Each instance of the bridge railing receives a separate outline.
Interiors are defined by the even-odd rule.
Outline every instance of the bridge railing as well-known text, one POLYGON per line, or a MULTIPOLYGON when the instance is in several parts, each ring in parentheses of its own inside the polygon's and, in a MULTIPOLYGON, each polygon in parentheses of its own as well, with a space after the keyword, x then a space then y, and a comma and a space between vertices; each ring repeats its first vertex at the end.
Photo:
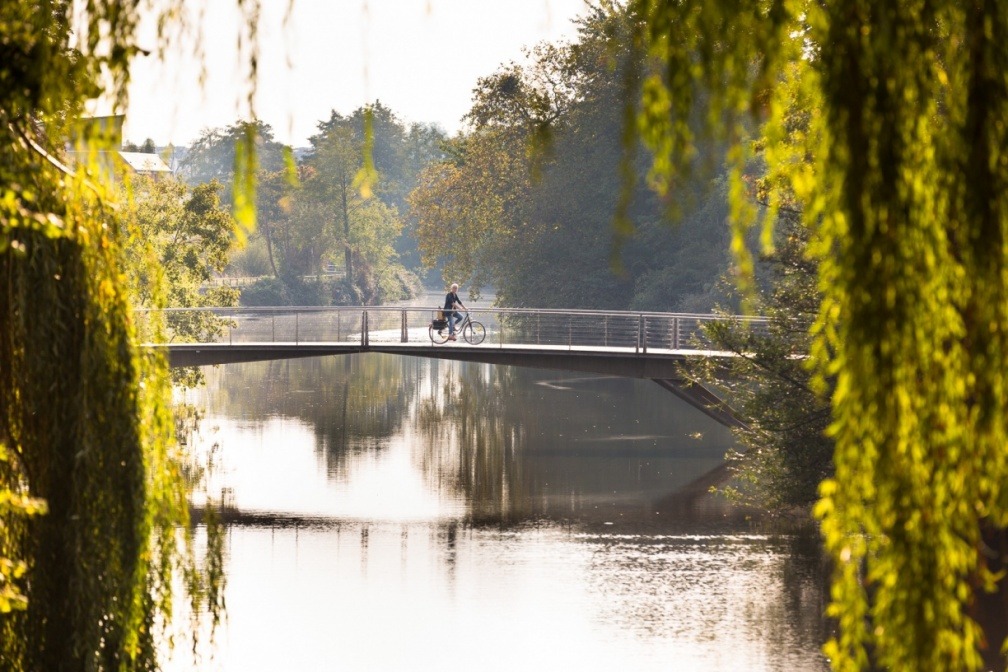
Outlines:
MULTIPOLYGON (((357 345, 402 344, 430 347, 429 327, 437 309, 416 307, 359 307, 192 308, 137 312, 137 319, 142 341, 153 342, 159 340, 169 343, 278 344, 334 344, 357 345), (160 339, 153 337, 155 323, 162 325, 160 339)), ((616 348, 636 351, 704 349, 703 325, 727 319, 713 314, 666 313, 620 311, 563 310, 489 308, 470 310, 470 318, 485 325, 486 337, 479 347, 530 346, 548 348, 616 348)), ((766 329, 765 317, 734 317, 758 331, 766 329)))

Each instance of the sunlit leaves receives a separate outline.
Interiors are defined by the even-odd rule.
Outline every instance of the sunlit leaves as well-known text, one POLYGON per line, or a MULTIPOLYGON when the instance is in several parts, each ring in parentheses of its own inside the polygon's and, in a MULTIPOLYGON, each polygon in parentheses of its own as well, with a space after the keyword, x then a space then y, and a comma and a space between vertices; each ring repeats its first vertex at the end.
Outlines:
POLYGON ((754 3, 743 10, 731 2, 702 2, 670 3, 657 0, 638 0, 628 5, 634 28, 632 42, 644 55, 637 67, 644 77, 637 105, 627 102, 636 113, 634 140, 641 138, 654 154, 648 181, 658 193, 665 193, 694 165, 699 141, 697 115, 704 115, 706 134, 732 142, 728 158, 735 176, 731 202, 735 234, 732 246, 739 264, 738 278, 744 290, 751 280, 752 264, 743 241, 746 230, 756 222, 755 212, 748 204, 751 193, 742 184, 752 156, 750 129, 766 115, 767 93, 778 73, 771 66, 792 54, 799 29, 796 19, 801 4, 778 0, 754 3))
MULTIPOLYGON (((16 610, 23 610, 27 607, 28 599, 20 585, 27 571, 27 564, 22 560, 13 560, 4 556, 10 553, 8 540, 0 537, 0 615, 16 610)), ((45 514, 48 510, 45 501, 6 487, 0 487, 0 520, 9 520, 12 515, 21 518, 45 514)), ((8 463, 10 458, 5 445, 0 442, 0 463, 8 463)))
POLYGON ((256 218, 255 197, 258 173, 258 168, 256 146, 257 134, 254 126, 246 125, 242 136, 235 145, 235 151, 232 194, 233 198, 233 210, 236 221, 239 225, 236 230, 239 244, 243 244, 249 232, 254 231, 256 218))
POLYGON ((125 269, 135 284, 137 306, 148 308, 163 304, 168 307, 190 307, 202 305, 233 305, 235 298, 204 286, 226 268, 233 243, 234 222, 219 198, 220 184, 212 182, 191 188, 174 178, 163 178, 158 180, 142 179, 135 183, 128 210, 130 215, 128 251, 132 258, 151 257, 152 265, 131 264, 125 269), (163 287, 166 293, 162 303, 153 294, 154 290, 163 287), (146 277, 146 273, 156 273, 159 278, 146 277))
MULTIPOLYGON (((786 204, 772 193, 794 193, 815 236, 810 247, 818 258, 822 300, 810 350, 823 391, 832 388, 835 478, 824 483, 816 510, 835 569, 829 614, 839 622, 838 636, 825 647, 835 669, 980 669, 982 646, 999 649, 999 642, 987 642, 971 610, 980 590, 993 584, 987 565, 1006 561, 981 554, 985 532, 1000 533, 1008 523, 1005 444, 1008 296, 1008 165, 1002 158, 1008 132, 1008 86, 1003 75, 1008 58, 1008 10, 1000 3, 962 4, 940 0, 881 5, 866 0, 840 3, 766 2, 742 9, 728 3, 633 2, 648 53, 662 64, 662 82, 672 102, 672 121, 642 116, 652 147, 669 153, 681 117, 675 105, 700 82, 711 93, 714 124, 733 132, 741 127, 731 119, 744 109, 766 122, 760 147, 767 162, 765 188, 774 211, 786 204), (814 114, 799 124, 790 110, 803 108, 814 114)), ((655 166, 659 179, 680 158, 672 154, 655 166)), ((661 98, 653 94, 644 103, 660 111, 661 98)))
POLYGON ((20 192, 12 189, 4 191, 0 198, 0 252, 5 252, 8 245, 18 246, 17 241, 11 239, 10 232, 20 229, 28 228, 40 231, 51 238, 62 234, 64 227, 63 219, 57 213, 37 211, 32 193, 20 192))
POLYGON ((173 571, 184 562, 173 531, 188 522, 184 488, 166 414, 170 390, 164 358, 139 354, 128 283, 124 279, 126 223, 114 183, 124 178, 102 154, 115 147, 115 129, 98 123, 78 123, 85 101, 100 96, 121 106, 124 100, 140 5, 109 0, 84 3, 0 3, 0 269, 4 282, 0 305, 0 440, 13 452, 0 464, 0 585, 5 607, 25 607, 0 619, 0 657, 6 669, 150 669, 157 666, 157 616, 170 609, 173 571), (49 514, 26 516, 37 510, 43 497, 49 514))
MULTIPOLYGON (((148 310, 165 307, 178 308, 230 306, 237 304, 239 293, 236 288, 214 284, 214 280, 227 266, 233 246, 234 223, 231 215, 223 206, 219 198, 220 185, 215 181, 190 188, 175 178, 163 177, 158 179, 144 178, 134 180, 131 197, 128 201, 126 256, 129 261, 124 270, 131 287, 135 308, 145 309, 138 323, 138 336, 144 343, 159 340, 186 340, 205 342, 220 334, 228 322, 210 312, 169 312, 160 326, 167 331, 162 339, 155 338, 147 319, 161 316, 148 310)), ((196 369, 172 369, 172 379, 175 384, 191 387, 202 381, 202 374, 196 369)))
POLYGON ((374 145, 374 114, 372 109, 366 107, 364 114, 362 156, 363 160, 360 167, 355 174, 352 181, 352 185, 364 200, 371 198, 378 179, 378 174, 375 168, 373 155, 374 145))

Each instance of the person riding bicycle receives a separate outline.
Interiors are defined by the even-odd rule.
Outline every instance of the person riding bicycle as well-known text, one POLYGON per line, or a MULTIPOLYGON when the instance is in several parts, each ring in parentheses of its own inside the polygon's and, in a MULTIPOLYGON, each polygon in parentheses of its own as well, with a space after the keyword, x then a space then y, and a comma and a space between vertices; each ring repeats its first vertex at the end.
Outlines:
POLYGON ((463 317, 456 309, 458 307, 468 310, 461 301, 457 293, 459 286, 457 283, 453 283, 445 299, 444 309, 445 317, 448 323, 449 331, 449 335, 448 340, 457 340, 455 334, 455 328, 458 323, 462 321, 463 317))

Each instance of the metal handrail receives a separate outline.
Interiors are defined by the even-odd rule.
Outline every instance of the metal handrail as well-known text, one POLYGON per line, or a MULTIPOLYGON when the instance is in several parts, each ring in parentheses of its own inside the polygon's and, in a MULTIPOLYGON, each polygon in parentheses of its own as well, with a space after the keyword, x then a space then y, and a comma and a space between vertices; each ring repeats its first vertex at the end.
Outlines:
MULTIPOLYGON (((306 306, 302 307, 236 307, 174 308, 136 311, 142 334, 144 321, 155 313, 162 316, 164 341, 176 343, 285 343, 299 345, 325 343, 348 343, 366 347, 377 344, 432 345, 427 330, 438 307, 347 306, 331 307, 306 306)), ((699 350, 703 344, 702 324, 735 320, 762 331, 769 323, 767 318, 756 316, 725 317, 712 314, 628 311, 501 308, 470 308, 472 319, 483 323, 487 334, 482 346, 537 346, 542 347, 623 349, 638 353, 675 350, 699 350)))
MULTIPOLYGON (((355 305, 353 306, 242 306, 163 308, 158 309, 138 308, 133 312, 192 312, 197 311, 224 314, 236 312, 243 313, 262 312, 266 313, 323 312, 357 312, 361 311, 398 313, 402 311, 417 312, 427 312, 441 310, 436 306, 369 306, 355 305)), ((766 321, 767 317, 759 316, 734 315, 727 319, 713 313, 699 313, 587 309, 522 308, 504 307, 470 308, 471 313, 537 314, 618 316, 657 316, 662 317, 675 316, 718 320, 735 319, 766 321)))

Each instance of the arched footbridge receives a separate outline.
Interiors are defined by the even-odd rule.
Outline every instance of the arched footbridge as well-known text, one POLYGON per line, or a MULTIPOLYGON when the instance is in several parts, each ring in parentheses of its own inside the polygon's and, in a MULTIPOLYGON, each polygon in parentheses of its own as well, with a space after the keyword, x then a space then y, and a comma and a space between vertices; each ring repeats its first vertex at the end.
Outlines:
POLYGON ((765 328, 765 318, 751 317, 726 318, 709 314, 491 308, 470 310, 471 319, 484 325, 486 335, 480 343, 468 342, 460 335, 458 340, 436 345, 431 339, 430 326, 437 310, 429 308, 379 307, 222 308, 172 309, 139 313, 141 333, 147 335, 148 346, 164 350, 172 367, 180 367, 373 352, 453 360, 583 372, 652 380, 722 423, 737 427, 743 423, 713 392, 683 376, 681 366, 688 359, 700 357, 728 358, 734 355, 708 348, 702 332, 706 323, 731 319, 748 323, 754 330, 765 328))

